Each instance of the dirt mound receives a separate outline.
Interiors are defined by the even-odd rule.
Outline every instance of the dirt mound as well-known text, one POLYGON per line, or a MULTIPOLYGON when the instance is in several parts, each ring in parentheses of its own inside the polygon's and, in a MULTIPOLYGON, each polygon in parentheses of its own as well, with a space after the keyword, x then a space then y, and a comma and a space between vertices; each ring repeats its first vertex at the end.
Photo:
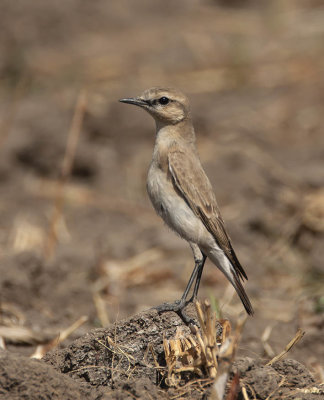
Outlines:
MULTIPOLYGON (((184 334, 189 334, 189 328, 182 325, 182 321, 173 312, 160 315, 152 309, 115 324, 109 328, 93 330, 64 349, 57 349, 47 354, 42 361, 27 358, 20 355, 7 352, 0 352, 0 393, 4 399, 28 398, 37 399, 104 399, 147 398, 163 399, 181 395, 194 399, 202 399, 213 395, 214 388, 212 382, 203 385, 204 379, 199 379, 192 374, 190 384, 180 384, 176 387, 168 387, 163 377, 166 362, 163 349, 163 337, 168 338, 174 337, 176 330, 181 328, 184 334)), ((231 382, 239 377, 236 396, 240 399, 243 391, 257 399, 264 399, 269 397, 291 399, 301 398, 318 400, 317 394, 321 392, 310 373, 302 364, 294 360, 281 360, 270 366, 261 360, 245 357, 237 360, 231 367, 227 387, 232 387, 231 382)))
MULTIPOLYGON (((162 368, 165 364, 163 348, 163 336, 167 338, 174 337, 177 328, 182 327, 184 334, 190 331, 173 312, 160 315, 153 309, 116 324, 109 329, 99 329, 92 331, 69 346, 65 349, 52 351, 45 356, 44 361, 50 364, 59 371, 81 382, 87 382, 93 389, 97 389, 110 398, 122 398, 127 392, 131 398, 147 398, 151 395, 155 398, 163 398, 175 396, 181 393, 191 398, 200 399, 213 391, 212 385, 202 388, 184 386, 176 388, 168 388, 161 376, 157 364, 162 368)), ((241 390, 246 387, 247 392, 259 399, 264 399, 276 392, 275 398, 296 398, 297 393, 309 396, 301 398, 319 399, 310 392, 316 389, 314 379, 308 370, 300 363, 294 360, 281 360, 270 366, 261 360, 245 357, 237 360, 232 366, 228 386, 235 375, 239 374, 241 390)))
MULTIPOLYGON (((132 317, 114 325, 109 329, 101 329, 93 330, 64 349, 52 351, 45 356, 44 361, 52 365, 58 370, 74 378, 83 380, 95 387, 121 388, 126 381, 145 379, 155 383, 157 378, 156 366, 150 348, 154 351, 159 364, 163 362, 163 335, 167 338, 174 336, 177 328, 183 326, 180 318, 175 313, 167 313, 160 315, 154 310, 150 310, 132 317)), ((189 327, 182 328, 189 334, 189 327)))

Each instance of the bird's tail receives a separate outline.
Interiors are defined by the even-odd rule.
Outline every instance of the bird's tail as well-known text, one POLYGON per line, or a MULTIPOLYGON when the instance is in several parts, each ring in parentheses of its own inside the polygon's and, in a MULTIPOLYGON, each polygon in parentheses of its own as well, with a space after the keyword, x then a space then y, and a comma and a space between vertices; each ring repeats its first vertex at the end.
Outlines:
POLYGON ((211 251, 206 254, 211 260, 224 274, 231 283, 235 289, 246 311, 249 315, 253 315, 254 311, 250 301, 246 292, 242 284, 242 276, 237 272, 233 266, 230 261, 222 251, 217 249, 211 251))
POLYGON ((249 315, 253 315, 254 313, 254 311, 250 301, 246 292, 241 282, 239 277, 235 274, 237 273, 233 273, 233 282, 231 279, 231 282, 240 298, 243 305, 246 311, 249 315))

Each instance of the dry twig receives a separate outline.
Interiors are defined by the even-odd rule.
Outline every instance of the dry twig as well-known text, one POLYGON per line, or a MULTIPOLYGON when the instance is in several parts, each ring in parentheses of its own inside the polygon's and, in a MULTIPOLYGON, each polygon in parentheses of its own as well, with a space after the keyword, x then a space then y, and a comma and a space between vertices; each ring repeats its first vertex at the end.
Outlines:
POLYGON ((265 365, 271 365, 276 362, 282 359, 290 350, 293 346, 301 340, 305 333, 300 329, 299 329, 296 334, 294 338, 290 341, 283 351, 278 355, 276 356, 265 365))
POLYGON ((88 316, 81 316, 79 319, 70 326, 57 335, 51 340, 44 344, 39 345, 31 356, 31 358, 35 358, 40 359, 50 350, 57 346, 65 340, 77 329, 88 320, 88 316))
POLYGON ((230 339, 230 326, 228 320, 217 320, 215 314, 211 309, 210 303, 206 300, 202 306, 198 301, 195 303, 200 329, 196 326, 191 325, 191 330, 192 334, 185 337, 181 330, 177 330, 175 338, 167 340, 165 337, 163 343, 167 367, 166 382, 168 386, 179 387, 183 373, 193 373, 200 378, 194 382, 199 382, 203 379, 207 379, 211 384, 216 379, 218 372, 220 352, 222 348, 230 339))
POLYGON ((62 215, 62 212, 64 200, 64 192, 65 186, 71 173, 72 167, 74 160, 82 124, 87 102, 87 98, 85 90, 81 90, 79 94, 75 108, 75 110, 68 136, 65 154, 63 161, 61 173, 61 177, 57 185, 55 203, 45 247, 45 258, 52 258, 57 242, 57 227, 62 215))

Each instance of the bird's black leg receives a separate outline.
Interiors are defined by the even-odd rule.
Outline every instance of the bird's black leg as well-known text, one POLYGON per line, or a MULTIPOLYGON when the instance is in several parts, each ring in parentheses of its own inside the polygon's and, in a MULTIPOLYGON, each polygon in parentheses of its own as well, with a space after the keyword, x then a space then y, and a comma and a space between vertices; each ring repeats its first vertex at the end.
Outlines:
POLYGON ((203 257, 199 264, 196 281, 195 284, 192 296, 189 300, 189 302, 191 302, 195 300, 197 296, 201 279, 202 274, 204 266, 206 260, 206 256, 202 253, 203 257))
POLYGON ((203 258, 195 261, 195 266, 193 271, 191 275, 185 290, 180 300, 173 303, 165 303, 155 308, 160 313, 168 311, 172 311, 176 312, 185 323, 188 324, 193 322, 183 311, 187 304, 193 301, 198 291, 199 285, 200 280, 202 272, 206 257, 203 254, 203 258), (186 300, 192 286, 196 279, 193 295, 189 301, 186 300))
POLYGON ((199 272, 200 265, 200 261, 195 260, 195 266, 193 271, 191 275, 185 290, 180 300, 179 304, 182 308, 186 306, 186 299, 189 293, 195 279, 197 279, 197 275, 199 272))

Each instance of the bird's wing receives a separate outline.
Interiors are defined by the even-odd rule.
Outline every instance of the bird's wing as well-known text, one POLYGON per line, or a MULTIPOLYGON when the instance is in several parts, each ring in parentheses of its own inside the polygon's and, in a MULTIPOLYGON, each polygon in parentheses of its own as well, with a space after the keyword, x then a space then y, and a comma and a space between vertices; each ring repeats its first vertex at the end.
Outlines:
POLYGON ((168 167, 174 184, 179 193, 184 199, 193 211, 202 221, 208 230, 213 236, 218 244, 230 261, 238 275, 242 279, 247 279, 247 275, 238 260, 233 248, 229 237, 225 229, 225 225, 219 210, 211 184, 202 167, 198 156, 193 152, 185 152, 178 149, 170 151, 168 157, 168 167))

